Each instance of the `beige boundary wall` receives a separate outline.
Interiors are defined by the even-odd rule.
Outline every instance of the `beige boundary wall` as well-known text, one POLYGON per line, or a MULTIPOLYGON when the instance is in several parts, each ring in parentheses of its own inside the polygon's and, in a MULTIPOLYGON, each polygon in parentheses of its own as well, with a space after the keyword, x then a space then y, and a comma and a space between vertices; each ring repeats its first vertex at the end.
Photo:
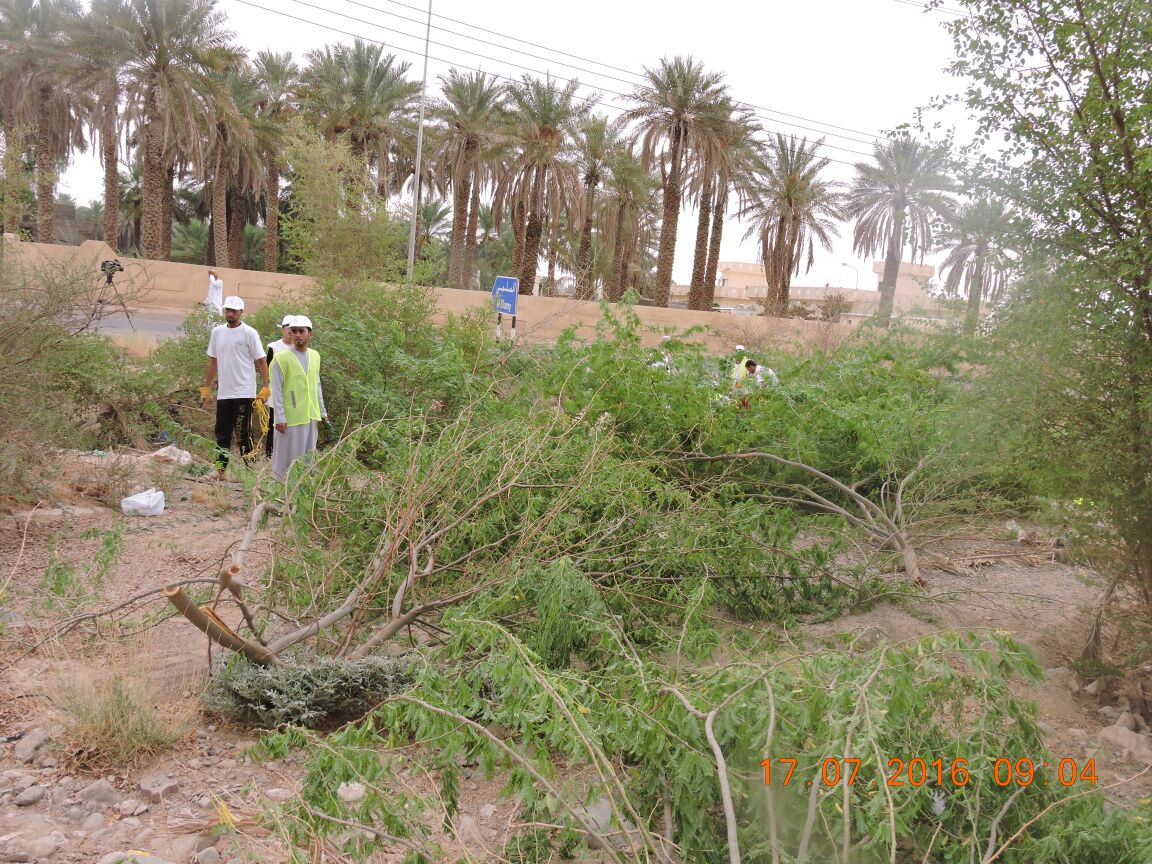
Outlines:
MULTIPOLYGON (((848 337, 854 328, 846 324, 769 318, 640 306, 636 309, 643 323, 654 330, 643 337, 647 344, 656 344, 665 331, 705 328, 696 338, 710 351, 724 353, 741 343, 751 351, 831 349, 848 337)), ((124 272, 116 275, 116 283, 139 295, 129 308, 152 314, 171 312, 174 319, 194 309, 206 296, 209 267, 119 256, 124 272)), ((521 295, 518 301, 517 338, 531 342, 552 342, 567 329, 575 326, 579 337, 592 339, 601 316, 598 302, 521 295)), ((240 294, 249 310, 257 310, 269 302, 289 298, 298 300, 304 313, 313 282, 309 277, 216 267, 224 283, 224 295, 240 294)), ((102 242, 87 241, 79 246, 7 242, 4 248, 34 273, 37 264, 91 270, 94 280, 100 279, 99 262, 118 256, 102 242)), ((445 313, 458 314, 477 307, 490 309, 490 296, 483 292, 434 288, 441 319, 445 313)), ((510 322, 505 318, 505 335, 510 322)))

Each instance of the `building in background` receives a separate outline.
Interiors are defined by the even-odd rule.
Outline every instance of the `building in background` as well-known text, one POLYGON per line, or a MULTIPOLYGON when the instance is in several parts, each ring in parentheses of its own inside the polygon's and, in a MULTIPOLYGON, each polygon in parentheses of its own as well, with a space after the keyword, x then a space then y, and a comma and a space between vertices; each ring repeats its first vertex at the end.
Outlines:
MULTIPOLYGON (((913 321, 948 321, 964 315, 955 302, 943 301, 929 293, 935 271, 934 266, 902 262, 897 277, 894 299, 894 316, 913 321)), ((833 317, 848 323, 855 323, 874 314, 879 304, 880 295, 877 290, 842 288, 830 285, 812 286, 794 284, 790 290, 790 306, 803 317, 821 317, 821 308, 835 312, 833 317)), ((768 289, 762 264, 742 262, 719 262, 714 302, 720 311, 735 314, 757 315, 763 312, 768 289)), ((674 305, 687 304, 689 286, 673 285, 672 300, 674 305)), ((884 268, 884 262, 875 262, 872 268, 879 280, 884 268)))

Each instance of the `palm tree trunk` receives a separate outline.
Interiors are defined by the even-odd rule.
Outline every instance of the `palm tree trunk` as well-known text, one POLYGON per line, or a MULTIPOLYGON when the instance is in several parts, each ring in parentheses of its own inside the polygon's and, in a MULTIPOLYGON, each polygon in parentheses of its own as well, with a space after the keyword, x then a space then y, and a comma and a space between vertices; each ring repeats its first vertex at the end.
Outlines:
POLYGON ((703 305, 704 283, 708 256, 713 200, 714 177, 710 172, 706 177, 704 186, 700 195, 700 204, 694 256, 688 303, 690 309, 699 311, 708 308, 703 305))
POLYGON ((558 233, 559 225, 553 223, 557 221, 550 218, 548 224, 548 243, 547 274, 548 296, 556 296, 556 283, 555 276, 557 263, 558 249, 558 233))
POLYGON ((768 284, 764 315, 771 317, 787 317, 787 299, 783 285, 782 272, 783 261, 787 257, 785 252, 788 239, 787 220, 785 216, 779 216, 772 238, 772 243, 765 260, 765 273, 768 284))
POLYGON ((51 115, 50 102, 52 94, 52 87, 42 87, 38 95, 39 100, 37 131, 36 164, 37 203, 36 232, 37 243, 54 243, 54 213, 56 177, 54 161, 51 149, 51 115))
POLYGON ((176 165, 170 161, 166 170, 163 187, 162 210, 162 260, 171 260, 174 211, 174 189, 176 177, 176 165))
POLYGON ((470 289, 472 285, 477 247, 477 232, 479 212, 481 207, 480 196, 480 178, 474 167, 472 176, 471 191, 471 199, 468 211, 467 224, 465 235, 465 256, 462 271, 462 287, 470 289))
POLYGON ((157 259, 163 256, 162 222, 163 218, 163 188, 166 178, 166 167, 164 163, 164 130, 158 119, 160 111, 159 100, 154 87, 150 87, 146 96, 146 111, 142 134, 144 147, 143 162, 143 187, 142 191, 140 244, 143 257, 157 259))
POLYGON ((590 182, 585 185, 585 211, 576 261, 576 299, 586 300, 594 299, 594 293, 591 281, 591 248, 593 224, 593 218, 596 184, 590 182))
POLYGON ((726 212, 727 194, 727 183, 719 183, 716 190, 716 199, 712 212, 712 225, 708 256, 703 285, 703 309, 710 310, 714 301, 720 249, 726 212))
POLYGON ((448 288, 463 289, 465 256, 465 239, 469 205, 471 197, 471 174, 474 155, 479 143, 469 137, 465 143, 461 161, 453 179, 453 215, 449 255, 448 288))
POLYGON ((681 205, 681 195, 683 135, 682 130, 677 126, 671 137, 669 173, 664 186, 663 217, 661 227, 655 284, 655 301, 658 306, 667 307, 669 302, 679 214, 681 205))
POLYGON ((243 269, 244 234, 247 223, 247 200, 244 194, 235 189, 229 189, 230 213, 228 239, 228 266, 235 269, 243 269))
POLYGON ((605 296, 611 302, 617 302, 623 295, 624 291, 625 245, 625 238, 627 219, 627 204, 622 200, 618 206, 616 221, 615 241, 608 279, 605 288, 605 296))
POLYGON ((10 118, 6 118, 4 129, 5 146, 4 163, 4 181, 3 232, 12 234, 19 241, 21 230, 24 183, 22 156, 23 150, 23 130, 10 118))
POLYGON ((520 294, 532 294, 536 279, 541 238, 543 231, 542 213, 546 168, 539 164, 535 168, 531 194, 530 208, 525 226, 523 257, 519 290, 520 294))
POLYGON ((966 335, 974 335, 979 321, 979 313, 984 290, 983 279, 984 263, 983 256, 978 256, 972 264, 972 273, 968 289, 968 297, 963 330, 966 335))
POLYGON ((118 167, 118 107, 119 89, 115 76, 112 76, 106 89, 101 131, 101 154, 104 170, 104 192, 103 237, 105 243, 118 253, 119 212, 120 196, 118 167))
POLYGON ((516 200, 511 209, 511 215, 512 219, 511 228, 513 235, 513 270, 518 278, 523 266, 524 254, 525 226, 525 216, 523 203, 516 200))
POLYGON ((901 208, 896 215, 888 245, 882 278, 879 286, 880 298, 879 304, 875 317, 881 326, 888 327, 893 313, 895 289, 903 246, 903 231, 906 215, 905 209, 901 208))
POLYGON ((265 187, 264 191, 265 205, 264 270, 268 272, 278 272, 279 232, 279 176, 278 166, 273 155, 269 153, 265 177, 265 187))
POLYGON ((227 195, 227 184, 222 174, 220 163, 221 159, 218 159, 217 170, 212 182, 212 194, 211 215, 213 227, 213 241, 214 257, 216 265, 222 267, 228 266, 227 195))

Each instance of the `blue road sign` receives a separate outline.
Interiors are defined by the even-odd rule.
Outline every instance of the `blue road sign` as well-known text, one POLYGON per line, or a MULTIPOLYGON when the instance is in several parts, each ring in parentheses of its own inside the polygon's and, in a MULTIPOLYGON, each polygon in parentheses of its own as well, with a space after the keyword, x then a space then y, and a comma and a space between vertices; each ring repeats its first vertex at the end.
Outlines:
POLYGON ((519 280, 514 277, 496 276, 492 292, 494 309, 498 314, 516 315, 519 280))

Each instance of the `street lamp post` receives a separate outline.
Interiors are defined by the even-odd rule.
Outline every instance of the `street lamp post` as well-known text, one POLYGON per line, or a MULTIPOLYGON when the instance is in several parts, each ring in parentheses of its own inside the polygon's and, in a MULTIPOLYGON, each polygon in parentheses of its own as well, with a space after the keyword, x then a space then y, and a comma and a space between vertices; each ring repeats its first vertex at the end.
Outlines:
POLYGON ((859 276, 858 269, 853 265, 849 264, 846 262, 842 262, 841 267, 846 268, 852 269, 855 275, 854 290, 858 290, 859 284, 859 276))
POLYGON ((415 172, 413 180, 413 200, 407 263, 407 285, 411 288, 413 281, 415 251, 421 192, 422 154, 426 92, 432 10, 432 0, 429 0, 426 33, 422 85, 421 90, 415 164, 415 172))

